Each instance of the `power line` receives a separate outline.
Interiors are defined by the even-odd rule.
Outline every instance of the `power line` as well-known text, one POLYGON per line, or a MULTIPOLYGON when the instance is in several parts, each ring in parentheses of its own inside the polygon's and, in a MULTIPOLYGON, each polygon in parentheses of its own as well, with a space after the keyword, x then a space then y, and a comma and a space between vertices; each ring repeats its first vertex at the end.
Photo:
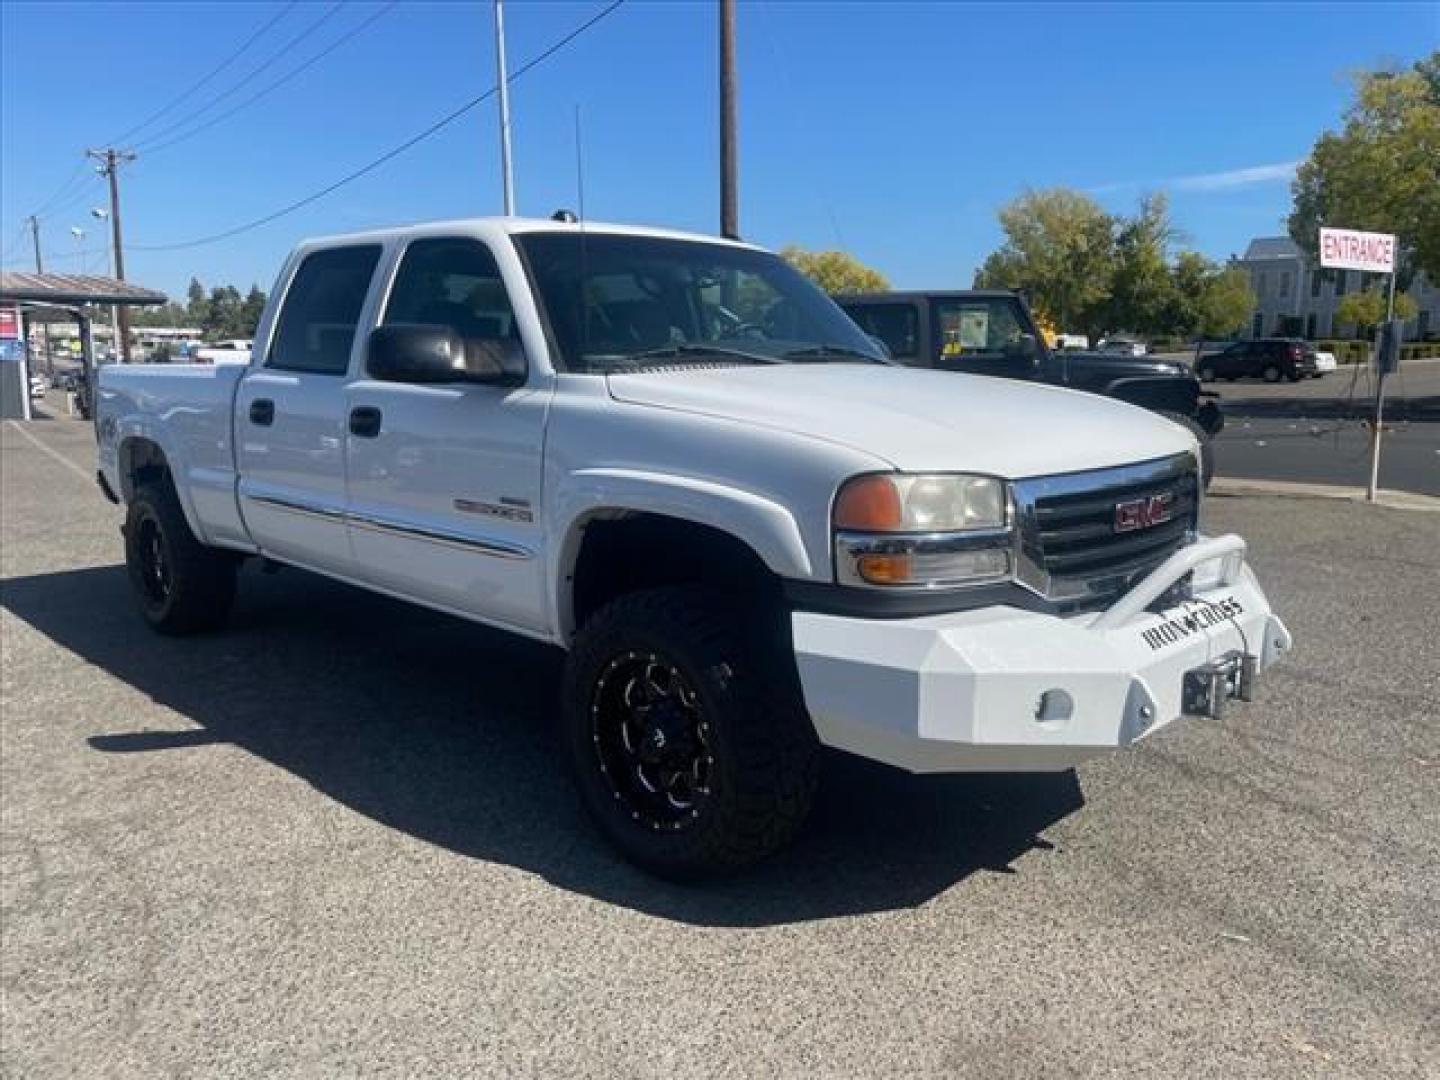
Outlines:
POLYGON ((26 241, 26 227, 22 224, 17 230, 10 244, 4 248, 3 253, 0 257, 7 265, 12 262, 12 258, 24 245, 26 241))
MULTIPOLYGON (((257 40, 297 5, 298 0, 292 0, 275 15, 250 35, 239 47, 208 73, 156 112, 111 142, 119 143, 157 120, 211 81, 234 62, 257 40)), ((35 208, 30 216, 41 218, 55 217, 88 198, 90 194, 83 181, 89 171, 86 160, 82 159, 56 190, 42 203, 35 208)))
POLYGON ((257 76, 271 67, 335 15, 344 5, 342 0, 336 0, 320 17, 308 25, 287 43, 276 50, 262 63, 228 89, 223 91, 195 110, 139 141, 136 148, 143 151, 165 137, 185 126, 244 88, 257 76))
POLYGON ((124 142, 166 114, 206 85, 232 64, 259 38, 289 13, 299 0, 292 0, 255 31, 220 63, 200 79, 147 118, 110 141, 106 145, 116 145, 124 142))
MULTIPOLYGON (((217 66, 199 80, 146 119, 109 142, 112 146, 126 140, 172 110, 176 106, 202 88, 238 59, 249 47, 297 5, 298 0, 291 0, 281 10, 250 35, 246 40, 217 66)), ((83 159, 50 196, 32 211, 32 217, 46 217, 59 201, 76 194, 78 190, 73 184, 87 169, 87 163, 83 159)), ((56 214, 74 203, 74 199, 64 207, 54 208, 56 214)))
POLYGON ((249 97, 216 116, 191 129, 159 143, 150 145, 146 152, 150 156, 198 135, 252 104, 302 73, 356 36, 396 7, 400 0, 392 0, 318 53, 249 97))
MULTIPOLYGON (((268 224, 326 196, 371 172, 450 124, 497 93, 499 86, 494 86, 455 109, 414 136, 331 184, 264 216, 227 230, 186 241, 159 245, 127 245, 127 250, 142 251, 165 251, 185 249, 200 246, 226 239, 268 224)), ((507 81, 513 82, 557 53, 572 41, 622 7, 627 0, 613 0, 606 7, 514 71, 507 81)))
MULTIPOLYGON (((72 208, 95 198, 96 194, 91 186, 82 184, 65 202, 56 206, 47 213, 37 215, 45 219, 52 219, 59 218, 72 208)), ((99 180, 99 174, 91 172, 89 178, 93 180, 99 180)))
POLYGON ((55 191, 42 203, 31 212, 35 216, 45 216, 52 205, 74 191, 74 183, 87 170, 86 162, 82 160, 55 191))

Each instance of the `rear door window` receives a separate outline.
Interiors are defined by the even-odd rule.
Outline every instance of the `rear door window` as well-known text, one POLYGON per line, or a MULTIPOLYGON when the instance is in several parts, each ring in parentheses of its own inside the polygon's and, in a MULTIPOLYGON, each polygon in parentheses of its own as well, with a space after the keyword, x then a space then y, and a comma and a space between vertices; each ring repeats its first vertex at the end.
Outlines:
POLYGON ((287 290, 265 366, 274 369, 342 376, 347 371, 358 322, 382 249, 379 244, 323 249, 305 257, 296 271, 287 290))

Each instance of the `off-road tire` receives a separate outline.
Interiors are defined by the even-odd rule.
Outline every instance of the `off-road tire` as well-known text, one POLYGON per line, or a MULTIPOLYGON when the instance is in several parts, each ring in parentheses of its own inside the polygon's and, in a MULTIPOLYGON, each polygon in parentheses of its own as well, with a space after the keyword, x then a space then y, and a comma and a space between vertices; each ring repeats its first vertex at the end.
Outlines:
POLYGON ((124 530, 127 569, 141 615, 154 630, 165 635, 184 635, 218 628, 226 621, 234 599, 238 561, 234 555, 201 544, 190 530, 175 492, 168 480, 155 480, 139 486, 129 504, 124 530), (162 590, 153 584, 152 546, 157 540, 164 562, 168 585, 162 590))
POLYGON ((1202 489, 1208 489, 1214 474, 1214 457, 1212 437, 1194 418, 1178 412, 1167 410, 1159 410, 1159 414, 1189 430, 1197 439, 1200 449, 1202 489))
POLYGON ((564 673, 562 714, 567 755, 583 803, 607 839, 629 860, 659 877, 683 881, 723 875, 745 868, 787 844, 806 818, 817 787, 820 749, 803 701, 788 644, 774 619, 749 614, 711 590, 679 585, 625 594, 604 606, 582 626, 567 659, 564 673), (635 652, 653 654, 674 667, 695 690, 701 718, 707 724, 713 761, 709 792, 691 820, 675 831, 659 830, 636 819, 601 766, 593 714, 604 672, 619 658, 635 652))

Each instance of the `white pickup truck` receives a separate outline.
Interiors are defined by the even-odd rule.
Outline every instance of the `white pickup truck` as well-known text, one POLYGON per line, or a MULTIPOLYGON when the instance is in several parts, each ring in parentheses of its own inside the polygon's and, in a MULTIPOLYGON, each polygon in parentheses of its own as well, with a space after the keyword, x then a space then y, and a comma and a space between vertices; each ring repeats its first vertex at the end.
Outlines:
POLYGON ((561 718, 578 790, 603 832, 630 858, 660 875, 691 877, 736 868, 782 845, 801 822, 813 797, 822 743, 913 771, 1060 770, 1148 735, 1183 715, 1216 716, 1228 698, 1250 699, 1256 676, 1291 644, 1247 565, 1239 536, 1201 537, 1196 441, 1186 429, 1126 403, 1044 386, 897 367, 831 301, 776 256, 748 245, 674 233, 549 219, 447 222, 305 242, 285 263, 246 365, 110 366, 101 370, 97 419, 101 489, 127 506, 125 554, 141 613, 156 630, 172 634, 216 627, 226 617, 245 556, 292 565, 551 643, 567 651, 561 718))

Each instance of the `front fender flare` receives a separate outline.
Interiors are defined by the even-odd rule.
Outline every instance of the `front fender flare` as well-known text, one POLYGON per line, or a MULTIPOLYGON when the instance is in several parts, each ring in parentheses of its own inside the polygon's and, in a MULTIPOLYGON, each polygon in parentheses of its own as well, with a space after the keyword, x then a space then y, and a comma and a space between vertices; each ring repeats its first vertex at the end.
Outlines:
POLYGON ((710 480, 623 468, 593 468, 573 472, 562 483, 552 501, 548 518, 555 533, 564 539, 550 546, 548 573, 553 622, 568 637, 571 621, 568 583, 577 558, 586 521, 602 515, 622 513, 652 513, 715 528, 746 544, 773 573, 786 578, 811 578, 815 568, 798 522, 785 506, 765 496, 710 480))

